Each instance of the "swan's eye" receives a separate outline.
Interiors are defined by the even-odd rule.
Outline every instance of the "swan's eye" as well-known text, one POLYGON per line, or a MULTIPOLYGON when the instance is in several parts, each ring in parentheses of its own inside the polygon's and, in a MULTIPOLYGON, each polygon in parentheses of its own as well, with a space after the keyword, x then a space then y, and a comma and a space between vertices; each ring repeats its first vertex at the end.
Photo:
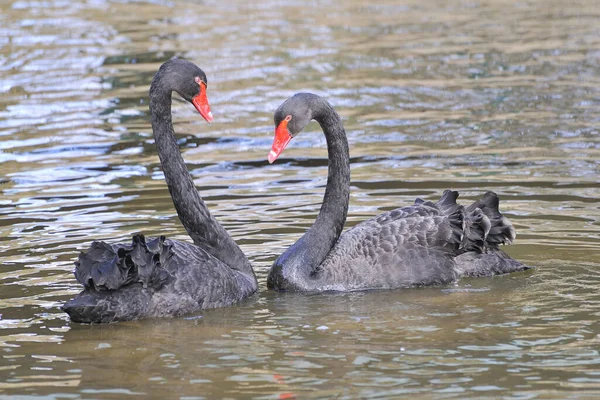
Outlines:
POLYGON ((292 118, 292 116, 290 115, 288 115, 285 117, 285 121, 289 122, 292 118))
POLYGON ((200 77, 196 76, 195 78, 195 82, 200 86, 202 86, 203 83, 206 87, 206 83, 204 83, 200 77))

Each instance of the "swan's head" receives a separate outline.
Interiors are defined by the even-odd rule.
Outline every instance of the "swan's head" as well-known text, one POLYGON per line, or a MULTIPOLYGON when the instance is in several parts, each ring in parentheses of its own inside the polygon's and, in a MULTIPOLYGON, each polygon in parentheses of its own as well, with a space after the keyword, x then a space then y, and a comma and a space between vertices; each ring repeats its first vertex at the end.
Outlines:
POLYGON ((184 60, 174 58, 164 63, 156 74, 155 81, 162 81, 165 86, 176 92, 183 98, 194 105, 197 110, 206 121, 210 123, 213 119, 207 96, 207 77, 203 70, 191 62, 184 60))
POLYGON ((275 137, 268 158, 269 163, 273 163, 281 154, 291 139, 301 132, 304 128, 313 118, 314 105, 318 102, 324 102, 319 96, 309 93, 298 93, 288 99, 278 107, 274 115, 275 131, 275 137))

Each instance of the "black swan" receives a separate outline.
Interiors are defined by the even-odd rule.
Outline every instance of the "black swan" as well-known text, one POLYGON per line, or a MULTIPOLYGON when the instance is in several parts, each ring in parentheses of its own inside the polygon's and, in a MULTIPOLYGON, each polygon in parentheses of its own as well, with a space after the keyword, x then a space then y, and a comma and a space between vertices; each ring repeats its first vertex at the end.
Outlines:
POLYGON ((347 214, 349 201, 350 172, 348 144, 341 118, 327 101, 316 95, 308 93, 298 93, 287 100, 275 111, 274 120, 276 128, 274 141, 268 159, 271 164, 281 154, 287 144, 313 119, 319 123, 325 135, 328 149, 328 179, 321 209, 313 226, 275 261, 269 272, 267 285, 270 289, 296 291, 344 291, 370 289, 386 289, 447 283, 463 276, 487 276, 529 269, 499 249, 499 244, 513 242, 516 234, 511 223, 500 214, 498 196, 490 191, 472 205, 464 207, 455 203, 459 193, 447 190, 436 204, 418 199, 413 205, 386 212, 359 224, 341 235, 347 214))
POLYGON ((179 59, 173 59, 164 63, 155 75, 149 91, 151 122, 157 149, 167 185, 179 218, 195 244, 160 237, 148 240, 142 234, 134 235, 132 244, 122 243, 112 244, 94 241, 89 249, 81 253, 76 263, 75 276, 85 289, 61 307, 74 322, 104 323, 153 317, 177 316, 203 309, 228 306, 253 294, 257 288, 257 281, 250 263, 239 247, 224 228, 210 213, 195 187, 177 144, 172 123, 171 104, 173 90, 194 106, 210 124, 212 117, 206 94, 207 79, 205 73, 193 63, 179 59))

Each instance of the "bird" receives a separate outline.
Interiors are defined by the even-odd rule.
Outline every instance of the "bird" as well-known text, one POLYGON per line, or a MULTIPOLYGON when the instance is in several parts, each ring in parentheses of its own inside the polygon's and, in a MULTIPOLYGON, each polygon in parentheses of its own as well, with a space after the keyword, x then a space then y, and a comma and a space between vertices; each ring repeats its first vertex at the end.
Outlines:
POLYGON ((267 287, 274 290, 308 292, 365 290, 372 289, 390 289, 445 284, 464 276, 488 276, 525 270, 531 268, 510 257, 498 245, 511 243, 516 236, 513 224, 499 212, 499 197, 489 190, 477 201, 467 207, 457 204, 458 192, 447 189, 436 203, 417 199, 414 204, 388 211, 360 223, 342 234, 348 211, 350 187, 350 165, 348 141, 341 118, 332 106, 320 96, 309 93, 297 93, 281 104, 274 113, 275 135, 268 160, 271 164, 279 157, 291 140, 299 134, 310 121, 317 120, 326 138, 328 153, 328 177, 322 204, 316 220, 303 236, 280 255, 270 268, 267 279, 267 287))
POLYGON ((179 219, 193 242, 175 240, 164 237, 147 238, 141 233, 133 235, 131 243, 111 243, 103 241, 93 241, 88 249, 81 252, 75 264, 74 278, 85 288, 61 307, 73 321, 84 323, 106 323, 156 317, 175 317, 205 309, 229 306, 255 293, 258 285, 251 263, 222 225, 213 217, 198 192, 182 156, 175 137, 171 113, 172 93, 175 92, 192 105, 209 124, 213 119, 207 96, 207 77, 203 70, 190 61, 174 58, 162 64, 153 78, 149 92, 149 108, 155 143, 166 182, 179 219))

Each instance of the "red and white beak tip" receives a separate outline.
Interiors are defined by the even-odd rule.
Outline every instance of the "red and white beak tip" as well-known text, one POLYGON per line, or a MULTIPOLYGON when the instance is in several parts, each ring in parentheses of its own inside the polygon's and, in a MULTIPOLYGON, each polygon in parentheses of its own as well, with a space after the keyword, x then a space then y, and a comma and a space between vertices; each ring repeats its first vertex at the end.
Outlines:
POLYGON ((278 157, 278 155, 275 151, 271 150, 268 155, 268 161, 271 165, 278 157))

